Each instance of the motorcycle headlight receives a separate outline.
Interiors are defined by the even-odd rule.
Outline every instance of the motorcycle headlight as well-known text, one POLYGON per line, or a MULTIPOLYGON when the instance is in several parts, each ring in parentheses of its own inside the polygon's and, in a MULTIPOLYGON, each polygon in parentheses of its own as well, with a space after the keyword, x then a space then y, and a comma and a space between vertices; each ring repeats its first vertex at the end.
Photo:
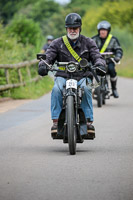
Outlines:
POLYGON ((70 72, 75 72, 77 68, 78 67, 74 64, 72 63, 67 66, 67 71, 70 72))

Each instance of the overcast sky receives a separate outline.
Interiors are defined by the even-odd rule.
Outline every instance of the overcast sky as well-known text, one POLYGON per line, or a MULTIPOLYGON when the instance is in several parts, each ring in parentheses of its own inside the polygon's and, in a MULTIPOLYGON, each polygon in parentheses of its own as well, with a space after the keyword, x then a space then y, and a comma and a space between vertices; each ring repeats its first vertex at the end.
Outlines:
POLYGON ((71 1, 69 0, 53 0, 61 4, 69 3, 71 1))

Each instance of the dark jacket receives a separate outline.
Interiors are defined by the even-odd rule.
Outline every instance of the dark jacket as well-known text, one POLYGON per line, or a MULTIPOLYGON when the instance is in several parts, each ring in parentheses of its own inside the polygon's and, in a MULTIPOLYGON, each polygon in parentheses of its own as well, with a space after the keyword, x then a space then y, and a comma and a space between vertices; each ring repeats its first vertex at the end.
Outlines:
MULTIPOLYGON (((86 58, 88 61, 89 63, 91 60, 92 64, 98 65, 101 65, 105 67, 106 68, 104 59, 102 57, 100 54, 98 49, 94 41, 90 38, 80 35, 78 40, 74 47, 72 41, 68 38, 71 45, 77 54, 82 58, 86 58)), ((54 64, 55 61, 62 62, 68 62, 72 61, 77 62, 73 56, 71 54, 65 45, 63 41, 62 37, 53 41, 50 45, 46 52, 46 62, 49 64, 54 64)), ((81 71, 80 73, 74 73, 75 78, 76 78, 79 80, 84 77, 88 77, 92 78, 92 75, 90 71, 86 71, 86 72, 81 71)), ((62 71, 63 72, 58 72, 57 71, 56 76, 66 77, 65 78, 69 75, 62 71)))
MULTIPOLYGON (((123 52, 123 51, 117 38, 113 36, 112 35, 111 41, 110 41, 108 46, 105 51, 106 52, 113 52, 115 56, 120 57, 118 58, 122 58, 123 52)), ((99 49, 99 51, 101 50, 106 40, 106 38, 104 39, 100 38, 99 35, 97 35, 91 38, 96 42, 96 44, 99 49)))

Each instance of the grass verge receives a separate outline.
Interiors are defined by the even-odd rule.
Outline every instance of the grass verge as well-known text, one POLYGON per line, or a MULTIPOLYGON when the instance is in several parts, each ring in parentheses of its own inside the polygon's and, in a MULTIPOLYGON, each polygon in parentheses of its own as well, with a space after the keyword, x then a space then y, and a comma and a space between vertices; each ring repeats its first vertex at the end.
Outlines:
POLYGON ((133 57, 130 55, 124 55, 121 61, 121 64, 120 65, 116 65, 116 69, 118 76, 126 77, 131 78, 133 78, 133 57))
POLYGON ((37 82, 28 83, 26 86, 21 87, 12 89, 9 91, 3 92, 5 93, 1 96, 4 97, 9 97, 15 99, 36 99, 45 94, 49 92, 53 87, 53 80, 50 76, 46 76, 42 78, 43 79, 37 82))

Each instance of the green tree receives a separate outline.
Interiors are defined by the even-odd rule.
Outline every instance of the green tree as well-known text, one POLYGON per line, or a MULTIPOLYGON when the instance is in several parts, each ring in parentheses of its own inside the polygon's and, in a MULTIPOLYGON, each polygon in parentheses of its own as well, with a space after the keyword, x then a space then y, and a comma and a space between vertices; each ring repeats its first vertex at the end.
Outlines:
POLYGON ((21 14, 19 17, 15 17, 11 22, 6 29, 8 34, 12 35, 10 36, 14 36, 16 37, 18 42, 25 44, 31 44, 35 46, 35 44, 36 46, 38 41, 42 36, 41 30, 39 24, 35 22, 31 19, 27 19, 27 18, 22 16, 21 14))
POLYGON ((5 26, 12 18, 13 18, 14 14, 18 12, 21 8, 26 8, 27 5, 32 4, 37 1, 35 0, 0 0, 0 19, 5 26))
POLYGON ((98 22, 104 20, 106 20, 110 22, 112 26, 112 27, 127 28, 132 34, 133 32, 133 20, 132 22, 133 16, 133 0, 127 1, 120 0, 120 1, 107 2, 103 4, 103 6, 98 8, 94 8, 90 10, 87 11, 83 19, 83 29, 85 34, 89 33, 88 34, 96 32, 96 27, 98 22))

